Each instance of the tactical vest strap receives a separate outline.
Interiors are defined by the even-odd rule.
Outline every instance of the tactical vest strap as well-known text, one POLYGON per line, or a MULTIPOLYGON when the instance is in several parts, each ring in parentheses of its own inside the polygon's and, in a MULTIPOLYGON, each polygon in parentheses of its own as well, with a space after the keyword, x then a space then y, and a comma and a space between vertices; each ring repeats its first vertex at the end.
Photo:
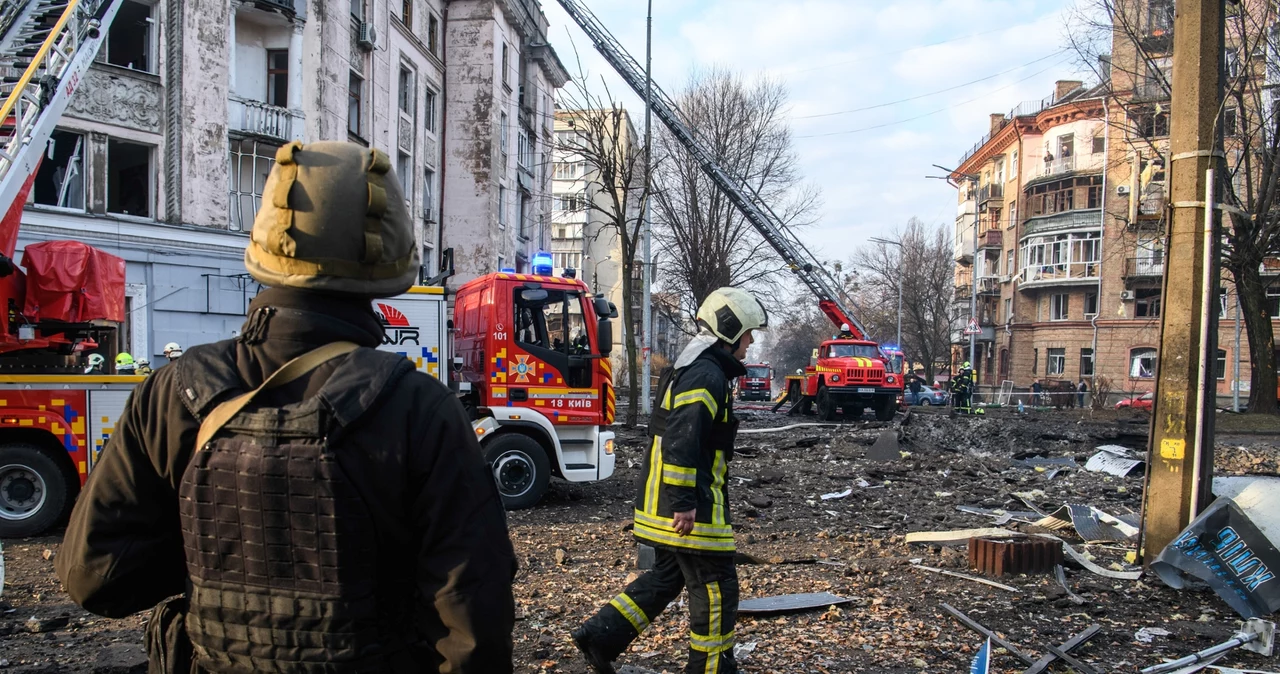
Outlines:
POLYGON ((275 388, 289 383, 309 373, 330 360, 349 353, 360 347, 353 342, 335 342, 320 347, 291 360, 271 375, 258 387, 253 390, 224 402, 215 407, 202 421, 197 437, 196 447, 197 451, 205 446, 220 429, 235 416, 262 391, 275 388))

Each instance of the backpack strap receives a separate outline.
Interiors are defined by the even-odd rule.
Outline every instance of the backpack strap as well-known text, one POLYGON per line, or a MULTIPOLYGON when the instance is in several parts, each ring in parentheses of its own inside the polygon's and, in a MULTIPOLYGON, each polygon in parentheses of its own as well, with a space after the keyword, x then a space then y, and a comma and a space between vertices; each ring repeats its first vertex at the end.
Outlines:
POLYGON ((221 428, 235 416, 262 391, 285 385, 307 374, 330 360, 349 353, 359 348, 357 344, 350 342, 335 342, 317 348, 293 359, 272 374, 259 386, 253 390, 219 404, 205 417, 200 426, 195 447, 197 451, 204 447, 221 428))

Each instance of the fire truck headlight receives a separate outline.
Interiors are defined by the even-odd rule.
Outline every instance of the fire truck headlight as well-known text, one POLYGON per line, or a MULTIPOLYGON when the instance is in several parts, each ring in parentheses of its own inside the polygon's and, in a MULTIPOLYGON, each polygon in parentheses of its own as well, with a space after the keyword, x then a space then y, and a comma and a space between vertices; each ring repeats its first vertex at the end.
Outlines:
POLYGON ((831 377, 831 382, 835 383, 840 381, 840 375, 834 373, 831 377))
POLYGON ((888 375, 890 376, 887 376, 887 383, 892 384, 896 382, 896 378, 892 375, 888 375))
POLYGON ((605 441, 604 450, 607 455, 613 455, 615 450, 615 443, 614 439, 609 439, 605 441))

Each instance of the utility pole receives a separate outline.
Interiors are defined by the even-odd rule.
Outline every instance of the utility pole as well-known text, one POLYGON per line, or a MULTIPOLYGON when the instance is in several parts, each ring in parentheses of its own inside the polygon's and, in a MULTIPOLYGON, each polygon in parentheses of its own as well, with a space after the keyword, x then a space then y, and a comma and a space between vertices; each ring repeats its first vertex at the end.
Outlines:
POLYGON ((1216 362, 1216 313, 1209 310, 1218 284, 1214 253, 1213 170, 1221 153, 1214 138, 1215 121, 1221 98, 1220 78, 1223 43, 1224 3, 1219 0, 1182 0, 1178 3, 1174 29, 1170 138, 1170 230, 1165 269, 1159 358, 1140 551, 1148 565, 1185 527, 1207 501, 1212 468, 1213 413, 1216 396, 1216 377, 1211 364, 1216 362))
POLYGON ((653 153, 649 150, 653 137, 652 125, 653 117, 652 97, 653 93, 653 0, 649 0, 649 12, 645 25, 644 52, 644 215, 644 264, 640 267, 644 273, 642 300, 645 308, 641 309, 640 338, 640 359, 643 364, 640 369, 640 411, 647 416, 650 412, 649 405, 652 394, 649 390, 649 364, 653 349, 653 300, 650 296, 653 291, 649 286, 653 278, 653 252, 650 246, 653 222, 650 217, 649 192, 652 188, 653 153))
MULTIPOLYGON (((979 254, 978 237, 980 216, 975 209, 973 228, 974 232, 973 243, 973 255, 971 267, 971 279, 972 283, 970 303, 970 318, 976 321, 977 317, 977 297, 979 285, 979 276, 978 272, 979 254)), ((969 334, 969 357, 968 361, 973 368, 973 376, 975 385, 978 371, 976 360, 976 344, 978 335, 969 334)))
POLYGON ((898 349, 902 349, 902 311, 903 287, 903 279, 905 275, 903 271, 903 264, 905 253, 905 247, 901 240, 889 240, 877 237, 871 237, 867 241, 880 244, 897 246, 899 250, 899 258, 897 266, 898 270, 898 274, 897 323, 897 332, 895 345, 898 349))

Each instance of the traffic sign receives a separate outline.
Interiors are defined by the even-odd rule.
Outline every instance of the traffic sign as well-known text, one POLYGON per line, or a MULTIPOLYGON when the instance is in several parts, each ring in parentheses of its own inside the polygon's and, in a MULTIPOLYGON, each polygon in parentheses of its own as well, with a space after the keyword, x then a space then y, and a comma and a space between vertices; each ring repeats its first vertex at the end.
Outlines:
POLYGON ((982 333, 982 330, 978 323, 976 317, 971 317, 968 322, 967 326, 964 331, 964 334, 969 335, 978 335, 982 333))

